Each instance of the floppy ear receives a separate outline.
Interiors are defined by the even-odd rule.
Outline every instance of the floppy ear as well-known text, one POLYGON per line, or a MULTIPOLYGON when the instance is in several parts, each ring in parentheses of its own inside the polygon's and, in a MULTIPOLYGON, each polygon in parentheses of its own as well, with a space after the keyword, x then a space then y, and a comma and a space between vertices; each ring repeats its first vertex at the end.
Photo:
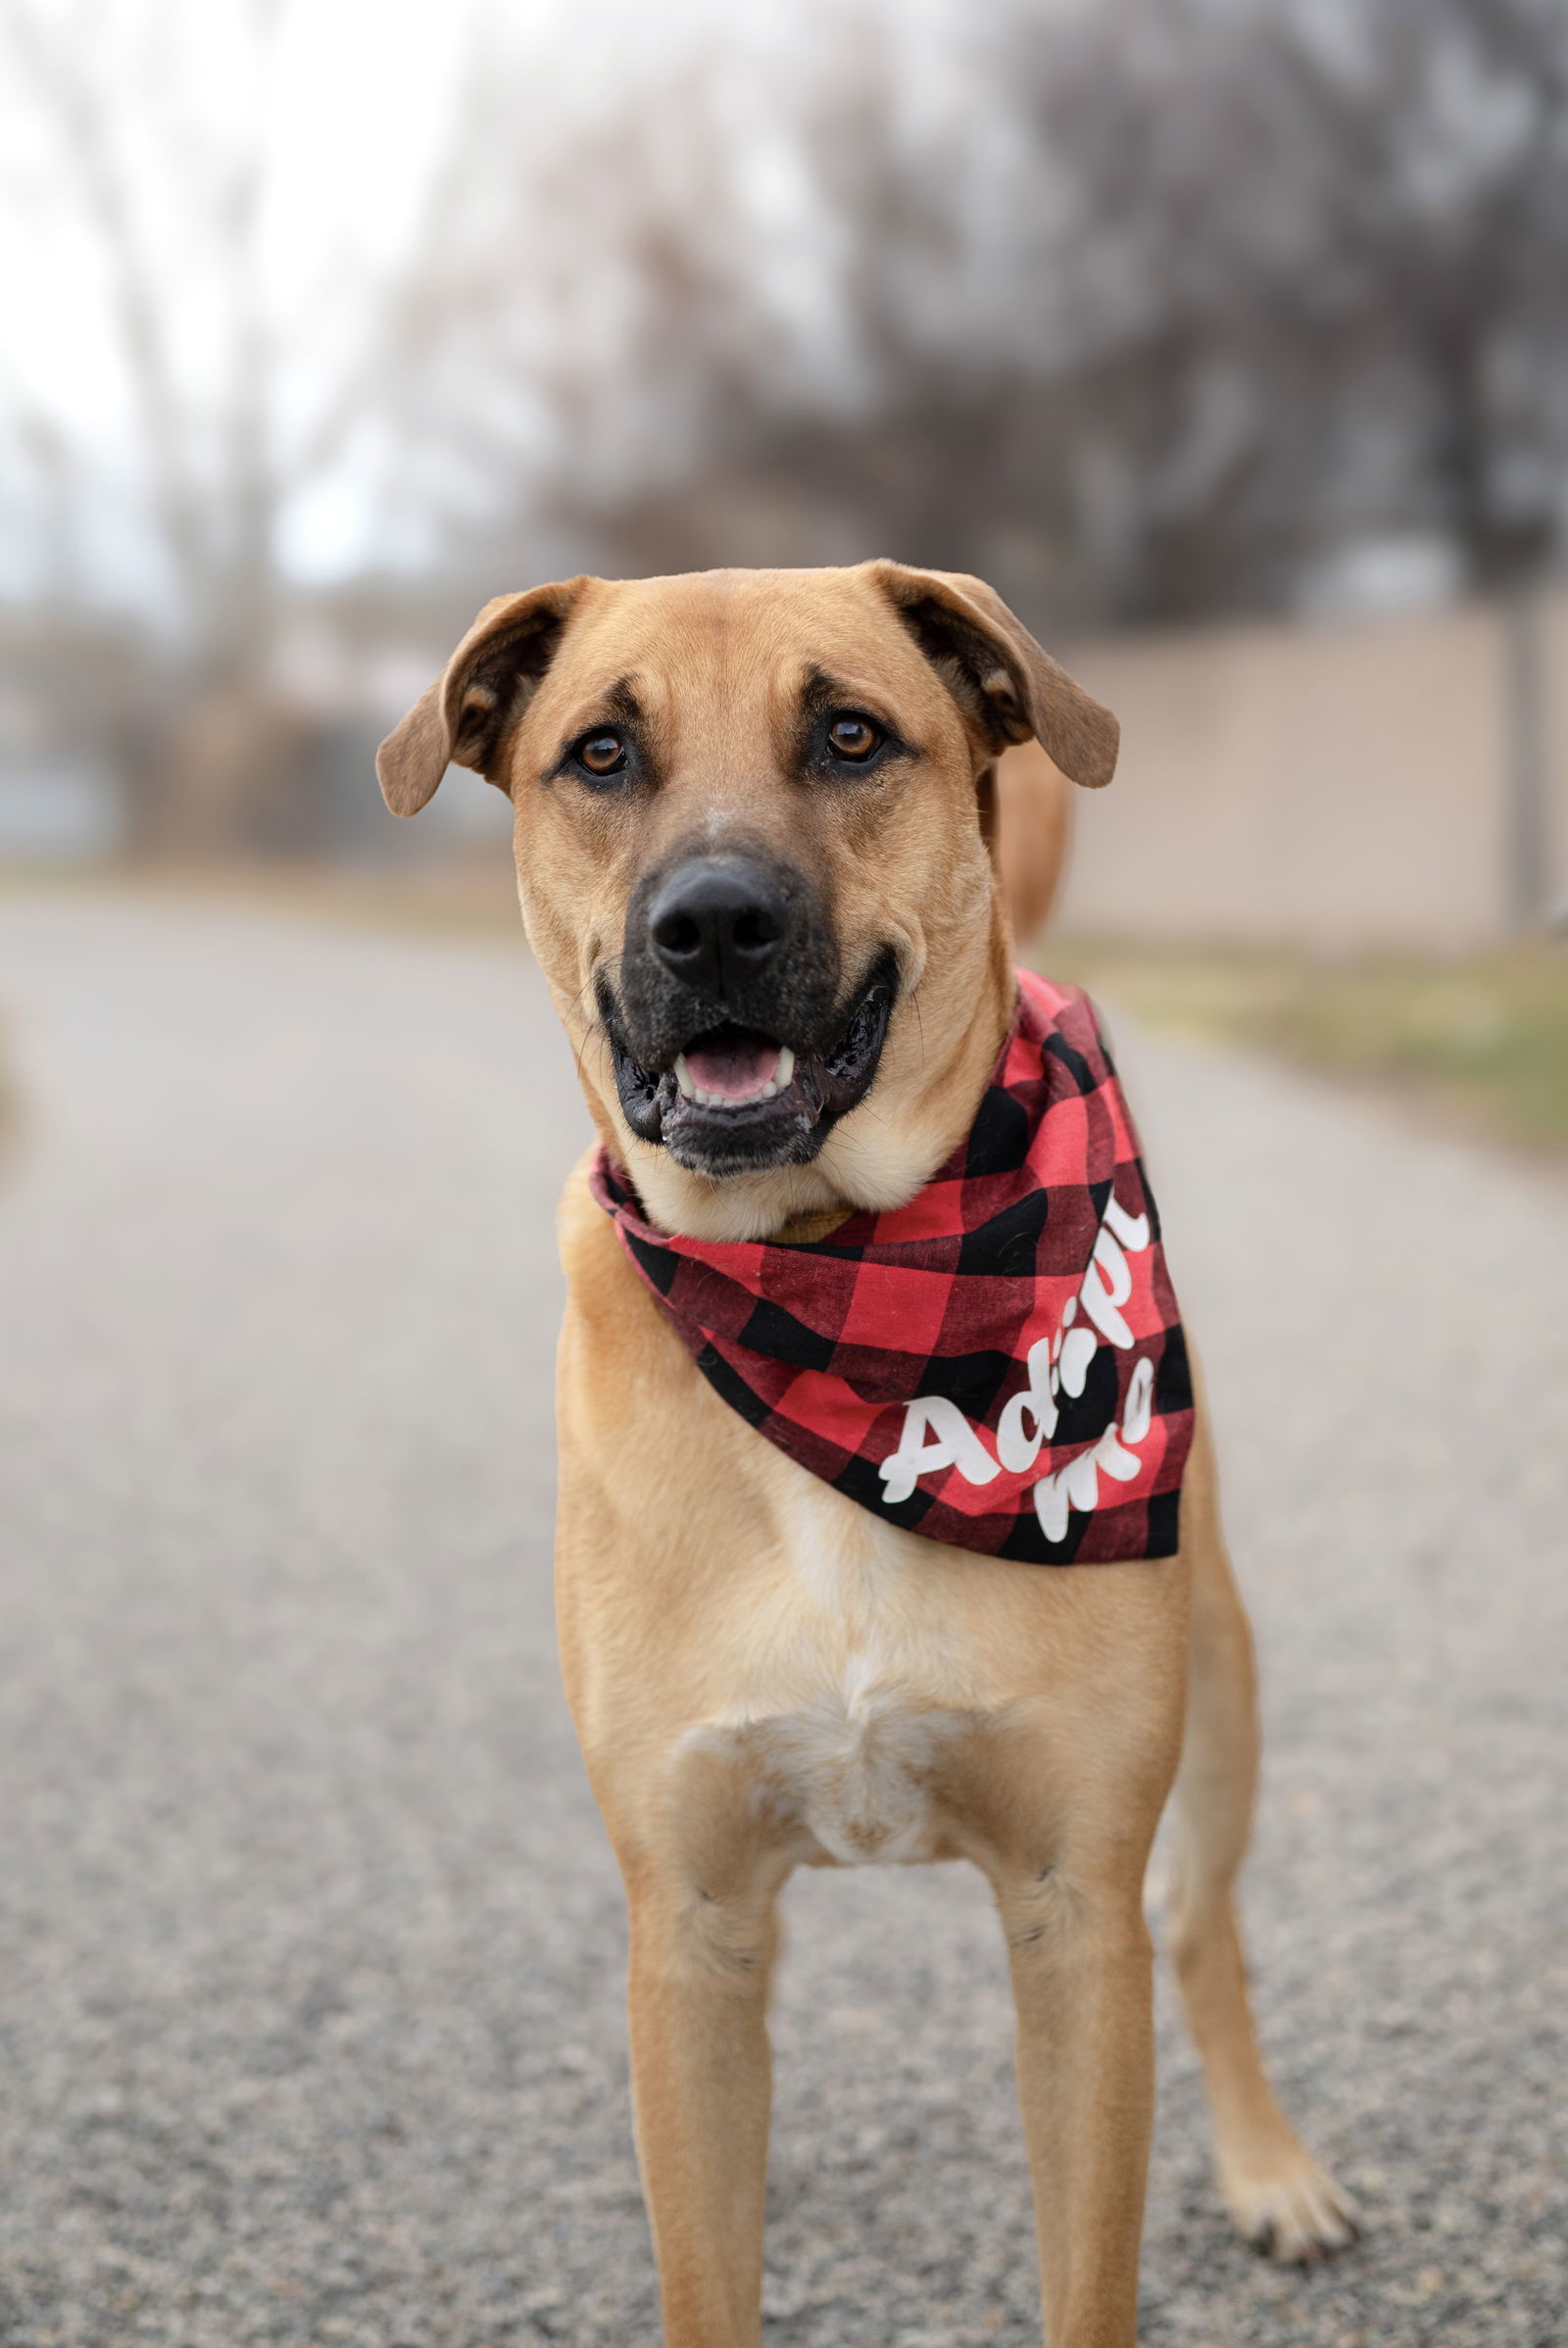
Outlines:
POLYGON ((445 671, 379 746, 376 771, 389 808, 401 817, 416 814, 434 794, 450 761, 476 769, 505 789, 496 769, 505 738, 531 699, 554 657, 567 618, 588 582, 582 577, 493 600, 484 609, 448 662, 445 671))
POLYGON ((1058 769, 1080 785, 1098 788, 1111 780, 1120 740, 1118 722, 1050 658, 991 587, 973 576, 915 568, 883 559, 867 567, 898 608, 901 618, 947 682, 971 728, 994 754, 1035 736, 1058 769))

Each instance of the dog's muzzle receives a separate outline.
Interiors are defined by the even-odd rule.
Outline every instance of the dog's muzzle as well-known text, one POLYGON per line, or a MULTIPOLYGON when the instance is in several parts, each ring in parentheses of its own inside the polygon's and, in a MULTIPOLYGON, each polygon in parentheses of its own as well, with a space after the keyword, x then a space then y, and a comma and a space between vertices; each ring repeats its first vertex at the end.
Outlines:
POLYGON ((841 985, 841 956, 817 892, 798 869, 771 856, 730 849, 683 856, 640 886, 628 909, 618 991, 602 974, 597 992, 623 1112, 639 1139, 667 1147, 677 1162, 710 1176, 809 1161, 834 1123, 863 1099, 874 1079, 897 991, 899 966, 890 948, 846 991, 841 985))

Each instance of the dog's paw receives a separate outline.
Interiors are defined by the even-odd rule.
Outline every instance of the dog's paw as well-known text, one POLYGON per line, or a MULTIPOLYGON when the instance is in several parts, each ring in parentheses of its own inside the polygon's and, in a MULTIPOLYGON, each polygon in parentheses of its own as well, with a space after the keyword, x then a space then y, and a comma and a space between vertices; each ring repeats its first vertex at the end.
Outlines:
POLYGON ((1227 2206, 1245 2238, 1259 2252, 1282 2264, 1311 2264, 1344 2250, 1358 2238, 1362 2225, 1352 2197, 1298 2145, 1293 2145, 1287 2157, 1222 2173, 1221 2187, 1227 2206))

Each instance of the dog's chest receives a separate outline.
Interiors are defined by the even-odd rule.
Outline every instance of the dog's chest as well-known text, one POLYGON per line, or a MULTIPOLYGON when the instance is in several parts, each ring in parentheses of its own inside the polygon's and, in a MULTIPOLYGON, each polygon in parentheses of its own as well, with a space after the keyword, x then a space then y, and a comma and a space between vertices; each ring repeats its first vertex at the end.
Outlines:
POLYGON ((914 1543, 794 1469, 790 1503, 782 1516, 786 1571, 747 1628, 733 1702, 697 1734, 704 1750, 722 1752, 748 1774, 753 1811, 804 1856, 847 1865, 909 1863, 952 1855, 950 1792, 979 1717, 973 1674, 942 1597, 950 1563, 913 1562, 914 1543))

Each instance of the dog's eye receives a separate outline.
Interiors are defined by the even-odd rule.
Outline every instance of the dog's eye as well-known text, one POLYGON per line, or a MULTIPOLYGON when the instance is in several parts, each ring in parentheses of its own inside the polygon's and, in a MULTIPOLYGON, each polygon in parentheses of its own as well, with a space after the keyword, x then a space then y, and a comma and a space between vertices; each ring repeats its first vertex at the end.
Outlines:
POLYGON ((829 748, 837 758, 852 762, 865 762, 885 739, 883 732, 869 719, 859 713, 846 712, 836 717, 828 729, 829 748))
POLYGON ((626 762, 625 745, 619 734, 611 730, 600 730, 589 735, 577 744, 573 754, 578 762, 591 774, 598 777, 609 776, 620 770, 626 762))

